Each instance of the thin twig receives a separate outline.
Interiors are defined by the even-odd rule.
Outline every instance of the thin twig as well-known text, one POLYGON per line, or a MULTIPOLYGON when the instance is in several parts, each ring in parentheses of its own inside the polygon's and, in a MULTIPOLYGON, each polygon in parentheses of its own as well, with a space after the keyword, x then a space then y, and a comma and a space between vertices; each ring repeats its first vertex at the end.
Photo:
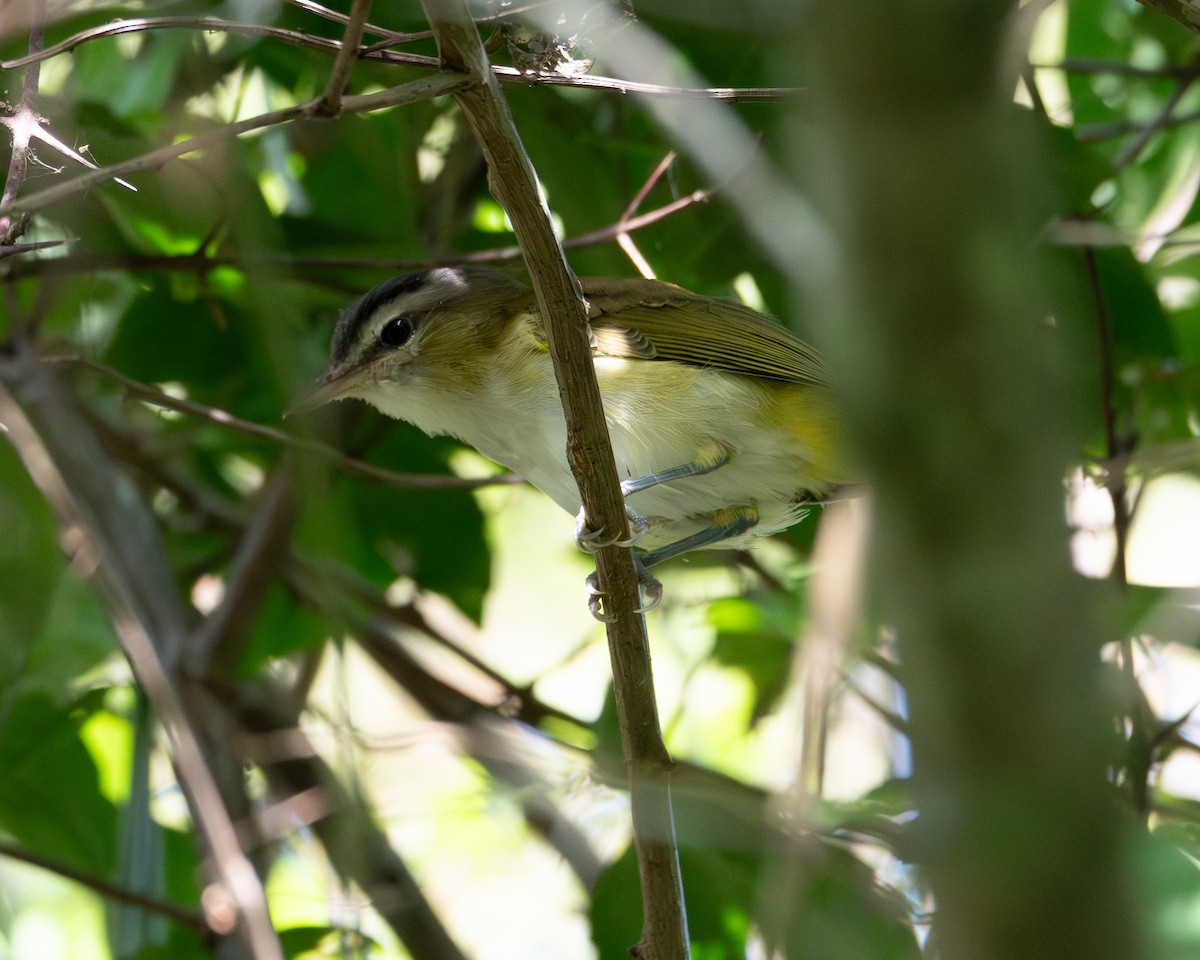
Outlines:
MULTIPOLYGON (((310 0, 287 0, 288 4, 297 8, 342 25, 347 25, 350 20, 350 16, 310 0)), ((413 42, 418 40, 431 38, 431 34, 427 31, 411 34, 407 34, 394 31, 366 22, 364 26, 364 32, 385 38, 384 42, 390 45, 413 42)))
POLYGON ((146 911, 159 914, 204 934, 211 932, 200 910, 132 891, 117 885, 106 879, 79 869, 68 864, 45 857, 6 840, 0 840, 0 856, 24 862, 67 879, 87 888, 106 899, 140 908, 146 911))
POLYGON ((187 669, 196 676, 233 676, 271 587, 277 582, 280 561, 286 556, 296 512, 291 487, 291 464, 287 457, 265 484, 261 501, 246 527, 226 580, 226 587, 220 602, 188 640, 186 657, 187 669))
MULTIPOLYGON (((0 216, 15 212, 32 213, 56 202, 121 176, 160 166, 169 161, 253 131, 310 117, 311 102, 305 103, 232 123, 228 123, 195 135, 184 141, 163 146, 127 160, 74 178, 0 206, 0 216)), ((408 82, 378 93, 344 98, 340 115, 364 112, 430 99, 451 93, 464 82, 462 77, 449 73, 437 73, 430 77, 408 82)))
POLYGON ((1176 128, 1200 120, 1200 109, 1164 117, 1160 115, 1148 121, 1136 121, 1120 119, 1079 126, 1075 131, 1075 138, 1082 143, 1098 142, 1132 133, 1176 128))
POLYGON ((523 479, 513 474, 503 474, 482 478, 467 478, 433 474, 403 474, 373 465, 350 456, 327 444, 309 438, 299 437, 265 425, 242 419, 220 408, 173 396, 153 386, 128 377, 116 370, 96 362, 73 356, 47 358, 47 359, 79 366, 93 371, 121 385, 128 394, 160 407, 208 420, 232 431, 281 444, 299 450, 317 453, 328 458, 340 469, 399 488, 416 489, 472 490, 486 486, 522 483, 523 479))
MULTIPOLYGON (((180 255, 164 254, 114 254, 91 252, 71 256, 32 260, 14 264, 1 275, 6 279, 18 279, 29 276, 56 273, 90 273, 99 270, 117 268, 125 270, 169 270, 201 273, 220 266, 252 267, 256 270, 270 270, 305 275, 313 269, 391 271, 397 272, 425 270, 433 266, 456 266, 469 263, 494 263, 518 260, 521 256, 519 245, 479 251, 459 257, 440 258, 435 261, 326 256, 300 257, 263 254, 237 255, 210 254, 201 252, 180 255)), ((648 212, 562 241, 564 249, 580 249, 613 241, 623 231, 631 233, 658 222, 695 204, 707 202, 718 192, 705 187, 648 212)), ((26 244, 12 255, 47 246, 57 246, 67 241, 48 241, 44 244, 26 244)))
MULTIPOLYGON (((340 44, 336 41, 290 29, 204 17, 146 17, 118 21, 82 31, 39 53, 0 62, 0 69, 9 69, 69 52, 86 43, 123 34, 156 29, 195 29, 226 32, 272 39, 307 48, 332 53, 339 50, 340 44)), ((686 87, 637 82, 593 75, 567 76, 555 73, 532 73, 508 66, 492 65, 490 69, 502 81, 526 85, 567 86, 670 99, 701 99, 731 102, 769 102, 789 99, 799 92, 794 88, 686 87)), ((382 62, 437 70, 440 64, 435 57, 392 50, 376 44, 362 51, 362 58, 382 62)), ((416 39, 419 35, 395 34, 387 46, 416 39)), ((372 32, 387 33, 377 29, 372 32)))
POLYGON ((1113 157, 1112 164, 1115 169, 1120 169, 1136 159, 1154 134, 1165 126, 1170 120, 1172 112, 1195 81, 1196 77, 1184 77, 1179 79, 1171 93, 1154 118, 1140 128, 1127 144, 1113 157))
POLYGON ((1033 70, 1048 70, 1089 75, 1102 74, 1128 76, 1149 79, 1176 78, 1200 76, 1200 64, 1170 64, 1154 68, 1138 66, 1127 62, 1108 61, 1086 58, 1068 58, 1056 63, 1030 63, 1033 70))
POLYGON ((360 53, 359 49, 362 39, 364 26, 371 8, 371 0, 353 0, 350 15, 323 95, 313 108, 314 115, 329 117, 336 115, 340 110, 343 95, 356 60, 360 53))

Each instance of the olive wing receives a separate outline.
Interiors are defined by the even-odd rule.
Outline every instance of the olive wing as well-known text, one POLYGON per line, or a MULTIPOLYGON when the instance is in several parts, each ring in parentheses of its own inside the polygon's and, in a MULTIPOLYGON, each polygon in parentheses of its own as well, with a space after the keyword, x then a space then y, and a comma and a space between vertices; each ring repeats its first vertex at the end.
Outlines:
POLYGON ((815 351, 776 322, 740 304, 704 297, 662 281, 627 279, 581 278, 582 289, 588 301, 593 353, 599 356, 670 360, 793 383, 824 385, 829 382, 825 366, 815 351))

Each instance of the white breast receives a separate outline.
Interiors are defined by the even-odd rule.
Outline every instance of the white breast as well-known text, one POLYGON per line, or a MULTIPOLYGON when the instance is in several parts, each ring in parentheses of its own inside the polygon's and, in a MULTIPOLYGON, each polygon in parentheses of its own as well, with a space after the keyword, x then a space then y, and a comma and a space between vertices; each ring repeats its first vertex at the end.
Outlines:
MULTIPOLYGON (((756 536, 788 527, 804 512, 794 502, 798 492, 821 485, 806 472, 806 453, 786 430, 755 427, 766 389, 747 378, 681 364, 599 358, 595 364, 620 479, 637 478, 691 462, 714 442, 732 453, 729 464, 705 475, 668 482, 630 496, 630 505, 649 518, 651 528, 641 545, 655 548, 711 526, 706 514, 729 507, 754 505, 760 512, 760 522, 754 531, 724 545, 741 545, 756 536), (654 410, 647 410, 646 396, 655 396, 654 410)), ((454 435, 493 460, 521 474, 570 513, 578 511, 579 493, 566 461, 566 429, 548 355, 543 362, 520 378, 492 376, 469 392, 456 395, 412 381, 401 389, 375 390, 363 397, 387 414, 413 423, 428 433, 454 435)))

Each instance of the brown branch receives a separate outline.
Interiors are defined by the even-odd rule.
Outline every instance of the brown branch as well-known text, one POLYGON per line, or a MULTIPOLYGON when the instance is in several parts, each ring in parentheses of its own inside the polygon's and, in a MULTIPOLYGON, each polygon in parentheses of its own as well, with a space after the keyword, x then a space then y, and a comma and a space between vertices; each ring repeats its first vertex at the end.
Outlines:
POLYGON ((1102 74, 1125 76, 1147 79, 1157 79, 1165 77, 1190 77, 1200 75, 1200 65, 1194 63, 1184 64, 1170 64, 1158 67, 1150 68, 1119 61, 1109 61, 1087 58, 1068 58, 1056 63, 1030 63, 1031 67, 1036 70, 1051 70, 1089 75, 1102 74))
MULTIPOLYGON (((543 319, 568 431, 567 459, 578 484, 588 525, 627 537, 627 521, 586 333, 586 317, 577 288, 536 188, 536 177, 463 0, 422 0, 445 68, 466 72, 471 84, 455 93, 486 158, 492 190, 508 214, 524 254, 543 319)), ((641 614, 637 575, 629 549, 607 546, 596 552, 597 572, 609 621, 608 637, 623 750, 629 770, 636 851, 642 883, 644 924, 637 954, 650 960, 674 960, 688 956, 688 938, 668 780, 671 761, 661 737, 645 625, 641 614)))
MULTIPOLYGON (((230 255, 195 253, 179 255, 161 254, 114 254, 90 252, 71 256, 27 261, 9 267, 1 276, 6 279, 18 279, 29 276, 56 273, 88 273, 103 269, 148 270, 161 269, 202 273, 219 266, 253 267, 257 270, 303 272, 315 269, 347 269, 408 271, 428 269, 432 266, 454 266, 469 263, 493 263, 515 260, 522 256, 519 245, 479 251, 459 257, 440 258, 435 261, 323 256, 318 257, 258 255, 230 255)), ((563 249, 577 249, 614 241, 623 231, 631 233, 658 222, 697 203, 705 203, 718 192, 710 188, 702 188, 653 210, 564 240, 563 249)), ((7 255, 14 255, 43 247, 60 245, 65 241, 48 241, 42 244, 27 244, 7 255)))
POLYGON ((1135 134, 1125 146, 1113 157, 1112 164, 1115 169, 1120 169, 1135 160, 1155 133, 1169 125, 1173 111, 1196 79, 1188 77, 1179 79, 1171 93, 1153 118, 1138 128, 1135 134))
MULTIPOLYGON (((359 646, 387 676, 431 718, 458 727, 458 740, 464 751, 496 778, 520 789, 523 811, 531 828, 567 861, 584 885, 590 887, 600 870, 596 855, 579 831, 540 790, 532 795, 525 789, 538 779, 512 748, 495 750, 498 739, 515 726, 534 727, 548 715, 585 729, 582 721, 540 703, 527 691, 520 691, 485 667, 484 672, 508 688, 511 695, 501 704, 486 704, 430 672, 380 622, 349 611, 350 631, 359 646)), ((315 585, 325 579, 313 577, 314 568, 298 569, 292 583, 303 600, 327 618, 347 619, 347 611, 330 608, 329 601, 315 585)), ((461 656, 465 653, 436 632, 414 607, 403 607, 389 610, 391 622, 427 636, 461 656)))
POLYGON ((247 526, 226 582, 225 592, 220 602, 190 639, 186 656, 187 668, 197 676, 232 677, 270 589, 278 580, 279 561, 286 556, 296 511, 291 488, 290 463, 286 458, 265 485, 262 501, 247 526))
POLYGON ((149 912, 159 914, 206 935, 210 930, 201 911, 172 902, 129 890, 103 878, 28 850, 14 843, 0 839, 0 856, 18 860, 55 874, 87 888, 106 899, 140 908, 149 912))
MULTIPOLYGON (((349 24, 350 16, 317 3, 312 0, 286 0, 290 5, 323 18, 340 24, 344 26, 349 24)), ((413 42, 419 40, 432 38, 428 31, 410 34, 389 30, 367 22, 364 26, 364 31, 385 38, 382 42, 390 45, 413 42)))
POLYGON ((321 842, 336 872, 356 884, 370 899, 375 908, 402 941, 414 960, 467 960, 423 894, 411 872, 377 824, 371 812, 349 794, 300 730, 296 701, 271 685, 255 690, 243 684, 229 696, 242 725, 260 745, 255 757, 276 797, 306 799, 310 812, 306 819, 321 842), (287 744, 287 750, 278 749, 281 741, 287 744))
POLYGON ((347 21, 341 44, 336 55, 324 95, 313 107, 313 116, 331 117, 339 113, 343 95, 355 62, 360 53, 359 49, 362 39, 364 27, 371 8, 371 0, 353 0, 350 16, 347 21))
POLYGON ((1200 33, 1200 5, 1193 0, 1138 0, 1145 6, 1175 20, 1194 33, 1200 33))

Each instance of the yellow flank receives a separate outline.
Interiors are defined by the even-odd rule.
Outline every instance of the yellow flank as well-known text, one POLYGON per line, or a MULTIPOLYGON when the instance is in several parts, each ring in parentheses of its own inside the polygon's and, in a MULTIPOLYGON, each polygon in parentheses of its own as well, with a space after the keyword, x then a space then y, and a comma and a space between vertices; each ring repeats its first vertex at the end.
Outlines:
POLYGON ((848 482, 850 478, 842 458, 842 444, 838 417, 832 393, 828 388, 793 384, 771 384, 768 388, 771 398, 763 414, 765 421, 776 427, 786 430, 807 452, 812 471, 828 485, 848 482))
POLYGON ((753 506, 739 506, 718 510, 711 513, 710 518, 714 525, 722 527, 732 527, 743 521, 748 521, 751 526, 759 522, 759 510, 753 506))

